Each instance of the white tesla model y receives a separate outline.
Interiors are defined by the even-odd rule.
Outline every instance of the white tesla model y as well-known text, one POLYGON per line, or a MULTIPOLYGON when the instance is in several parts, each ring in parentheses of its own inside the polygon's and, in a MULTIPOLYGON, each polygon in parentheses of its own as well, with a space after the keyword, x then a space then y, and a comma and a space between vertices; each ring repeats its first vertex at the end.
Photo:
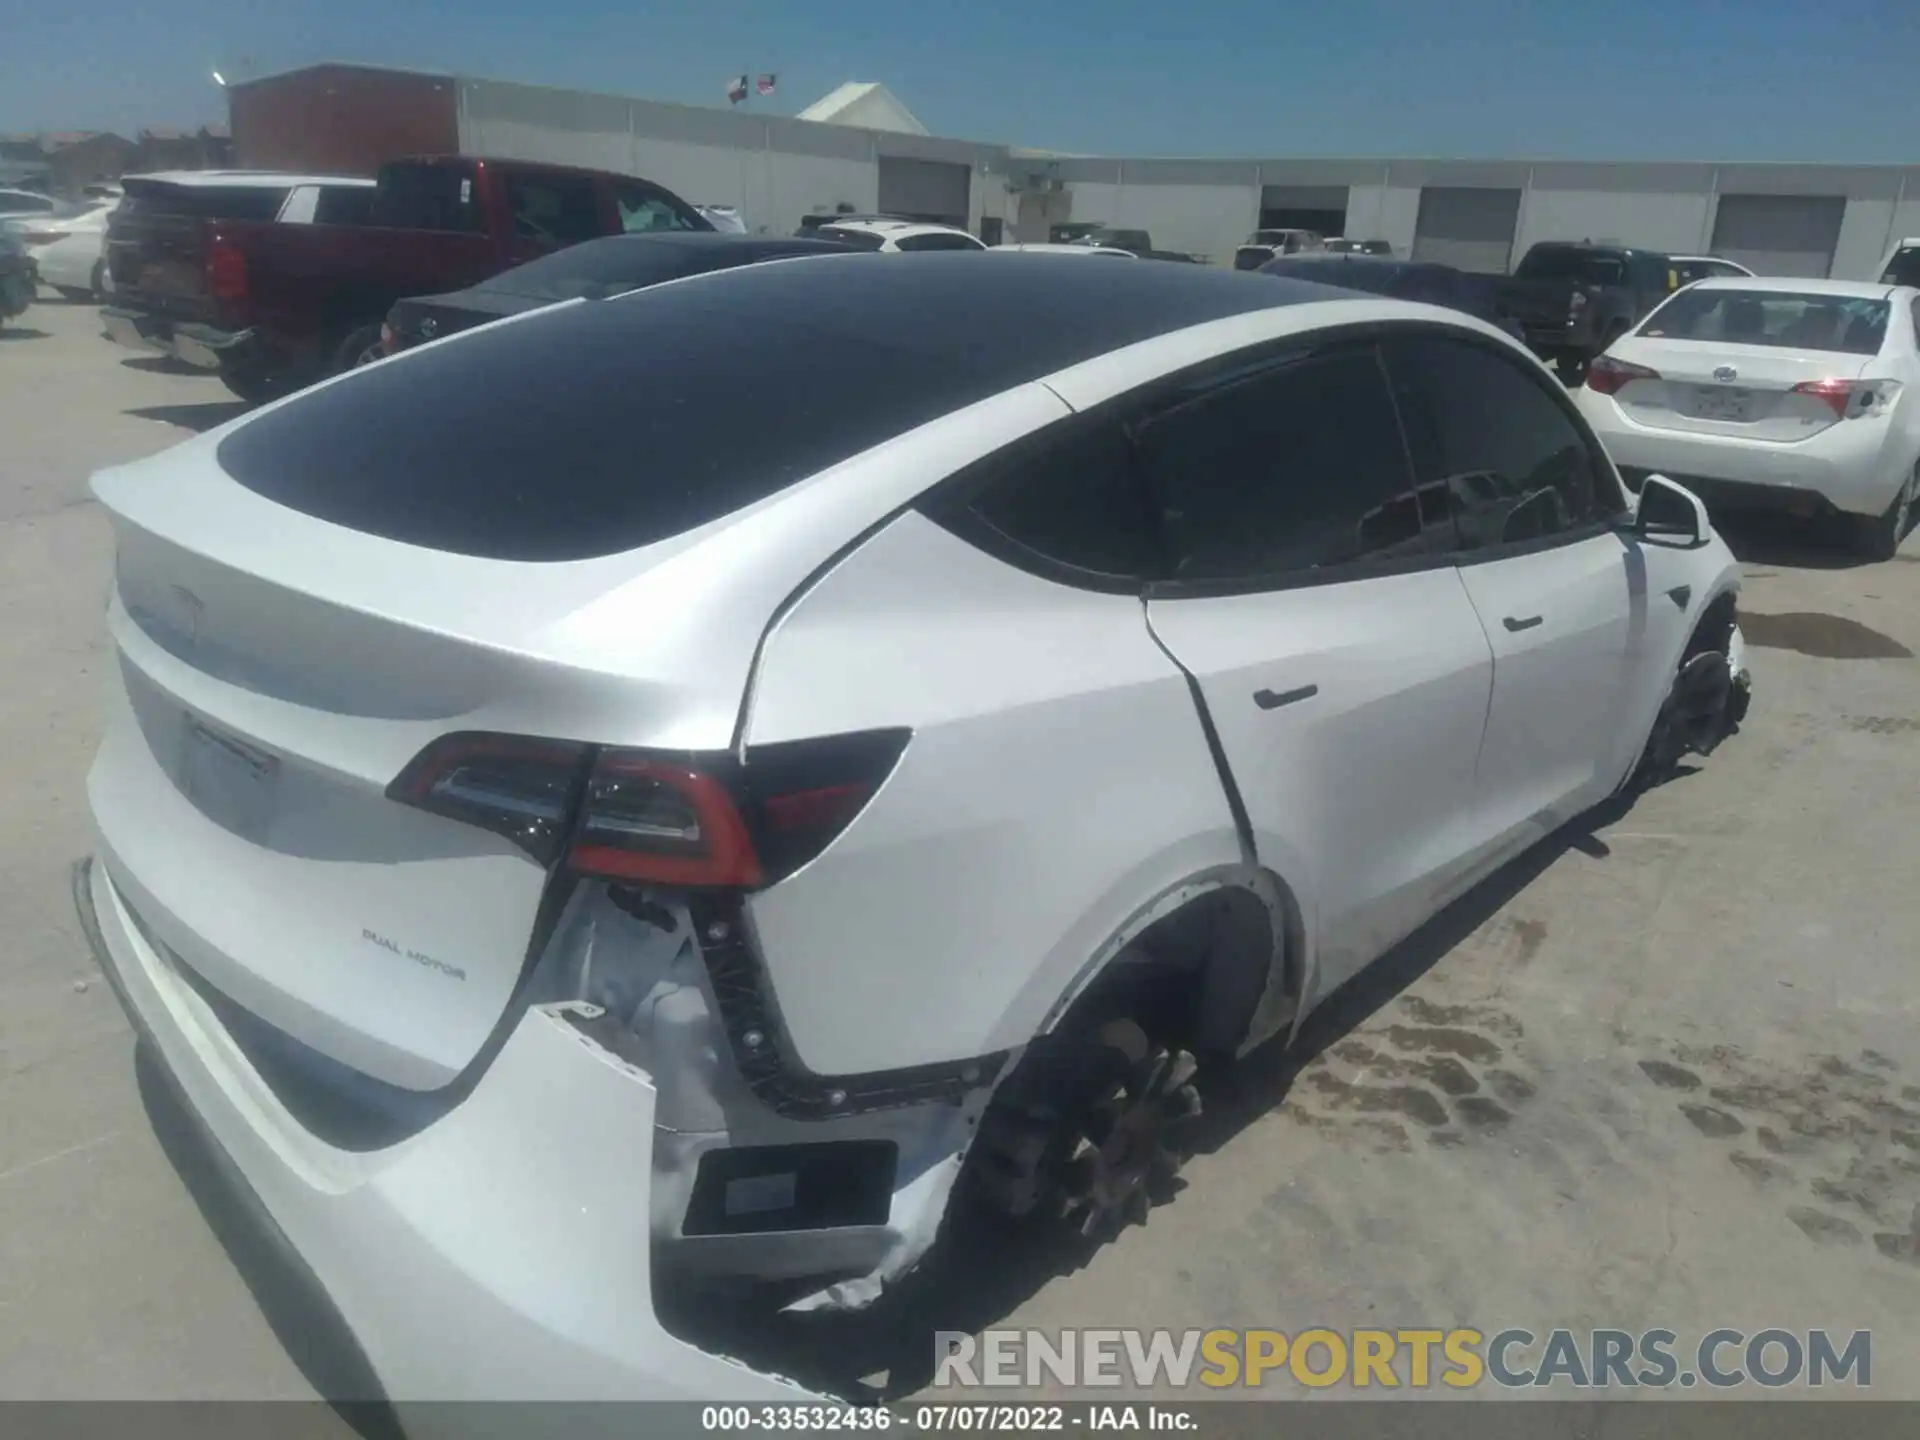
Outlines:
POLYGON ((800 1303, 861 1304, 922 1255, 956 1194, 1102 1231, 1138 1214, 1179 1153, 1195 1062, 1286 1036, 1313 1005, 1502 860, 1688 749, 1711 750, 1745 704, 1732 558, 1686 490, 1649 480, 1634 503, 1558 381, 1505 334, 1458 312, 1191 266, 1064 266, 1040 257, 937 254, 787 261, 554 308, 396 356, 94 481, 117 535, 112 713, 88 787, 100 843, 76 890, 103 963, 165 1072, 394 1396, 770 1395, 781 1384, 672 1339, 648 1302, 652 1283, 783 1282, 800 1303))

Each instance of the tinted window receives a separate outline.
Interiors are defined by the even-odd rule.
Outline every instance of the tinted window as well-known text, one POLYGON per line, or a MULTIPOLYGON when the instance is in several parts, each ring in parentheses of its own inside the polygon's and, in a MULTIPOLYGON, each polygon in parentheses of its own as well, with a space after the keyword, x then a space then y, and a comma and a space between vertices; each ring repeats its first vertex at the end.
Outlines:
POLYGON ((691 231, 709 229, 710 225, 663 193, 651 187, 627 183, 614 186, 614 194, 623 232, 691 231))
POLYGON ((1172 573, 1182 579, 1273 579, 1366 559, 1418 553, 1425 549, 1420 513, 1388 392, 1373 350, 1359 348, 1283 362, 1206 390, 1139 426, 1135 438, 1158 505, 1172 573))
POLYGON ((568 246, 602 234, 595 184, 584 177, 508 174, 504 187, 515 238, 552 246, 568 246))
POLYGON ((315 223, 338 225, 367 225, 372 223, 374 191, 373 187, 332 185, 320 187, 313 218, 315 223))
POLYGON ((1574 422, 1542 381, 1501 356, 1473 344, 1434 336, 1387 341, 1385 352, 1421 485, 1451 511, 1456 545, 1467 550, 1542 539, 1589 525, 1619 509, 1618 497, 1607 499, 1596 463, 1574 422))
POLYGON ((1521 279, 1560 280, 1599 285, 1620 283, 1626 273, 1623 259, 1618 255, 1567 247, 1551 247, 1535 246, 1526 253, 1515 273, 1521 279))
POLYGON ((812 233, 818 238, 832 240, 862 251, 878 251, 884 246, 884 238, 876 232, 827 226, 821 226, 812 233))
POLYGON ((1877 355, 1885 336, 1890 311, 1887 301, 1843 296, 1715 287, 1710 289, 1689 289, 1675 296, 1644 323, 1639 333, 1650 338, 1801 349, 1861 355, 1877 355))
POLYGON ((1888 264, 1887 268, 1881 277, 1881 283, 1893 285, 1920 286, 1920 248, 1906 247, 1897 251, 1888 264))
POLYGON ((293 187, 285 185, 228 186, 224 185, 179 184, 130 178, 125 181, 125 193, 115 219, 137 219, 153 216, 184 216, 203 218, 270 221, 276 218, 293 187))
POLYGON ((1001 540, 1056 564, 1102 576, 1144 578, 1154 573, 1157 561, 1141 493, 1134 475, 1127 438, 1117 425, 1067 423, 1011 447, 988 463, 978 490, 969 485, 971 517, 1001 540))
POLYGON ((566 306, 413 353, 404 365, 367 367, 252 418, 218 445, 219 464, 242 485, 289 508, 372 534, 457 553, 532 561, 577 559, 631 550, 713 520, 920 424, 1096 355, 1206 321, 1313 297, 1199 267, 1077 265, 1041 258, 984 263, 971 256, 928 254, 911 263, 852 263, 841 257, 742 266, 718 284, 663 285, 603 303, 566 306))
POLYGON ((902 251, 953 250, 976 250, 984 247, 970 236, 950 233, 928 233, 906 237, 897 242, 896 248, 902 251))
POLYGON ((373 223, 384 227, 475 233, 485 229, 472 166, 464 163, 423 163, 403 162, 386 165, 380 171, 372 207, 373 223))

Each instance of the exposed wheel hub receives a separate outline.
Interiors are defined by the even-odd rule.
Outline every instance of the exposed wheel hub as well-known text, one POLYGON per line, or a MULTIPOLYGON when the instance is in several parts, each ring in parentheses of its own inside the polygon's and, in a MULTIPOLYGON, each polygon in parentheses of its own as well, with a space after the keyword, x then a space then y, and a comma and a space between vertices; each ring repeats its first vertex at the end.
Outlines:
POLYGON ((1087 1114, 1067 1163, 1061 1208, 1088 1236, 1112 1234, 1130 1222, 1145 1222, 1152 1203, 1152 1188, 1171 1179, 1181 1166, 1180 1131, 1200 1110, 1200 1099, 1191 1082, 1197 1067, 1192 1055, 1151 1046, 1143 1032, 1129 1020, 1104 1026, 1100 1038, 1126 1062, 1124 1075, 1108 1084, 1087 1114))

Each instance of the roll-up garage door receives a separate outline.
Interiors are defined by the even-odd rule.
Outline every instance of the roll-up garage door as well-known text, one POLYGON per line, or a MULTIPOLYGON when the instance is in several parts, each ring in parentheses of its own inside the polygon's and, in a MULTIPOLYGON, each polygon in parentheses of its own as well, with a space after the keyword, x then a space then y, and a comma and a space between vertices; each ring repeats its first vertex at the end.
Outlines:
POLYGON ((1267 185, 1262 188, 1259 229, 1307 229, 1326 236, 1344 235, 1348 202, 1348 186, 1299 186, 1267 185))
POLYGON ((883 156, 878 161, 878 195, 880 212, 930 222, 966 227, 969 214, 971 170, 966 164, 883 156))
POLYGON ((1740 263, 1760 275, 1828 278, 1847 204, 1844 197, 1728 194, 1719 197, 1712 239, 1712 253, 1740 263))
POLYGON ((1509 270, 1522 193, 1516 189, 1465 187, 1428 187, 1422 190, 1413 250, 1415 260, 1449 265, 1468 272, 1503 274, 1509 270))

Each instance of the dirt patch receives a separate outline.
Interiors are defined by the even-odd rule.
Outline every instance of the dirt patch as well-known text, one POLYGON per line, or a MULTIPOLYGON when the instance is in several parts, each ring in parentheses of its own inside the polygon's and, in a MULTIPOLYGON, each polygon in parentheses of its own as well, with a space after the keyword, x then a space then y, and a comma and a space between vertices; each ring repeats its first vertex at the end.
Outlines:
POLYGON ((1681 1113, 1702 1133, 1711 1137, 1723 1138, 1743 1133, 1746 1127, 1738 1117, 1726 1111, 1713 1106, 1690 1104, 1681 1106, 1681 1113))
POLYGON ((1658 1060, 1641 1060, 1638 1066, 1655 1084, 1667 1089, 1688 1090, 1698 1090, 1703 1083, 1697 1074, 1680 1066, 1658 1060))

